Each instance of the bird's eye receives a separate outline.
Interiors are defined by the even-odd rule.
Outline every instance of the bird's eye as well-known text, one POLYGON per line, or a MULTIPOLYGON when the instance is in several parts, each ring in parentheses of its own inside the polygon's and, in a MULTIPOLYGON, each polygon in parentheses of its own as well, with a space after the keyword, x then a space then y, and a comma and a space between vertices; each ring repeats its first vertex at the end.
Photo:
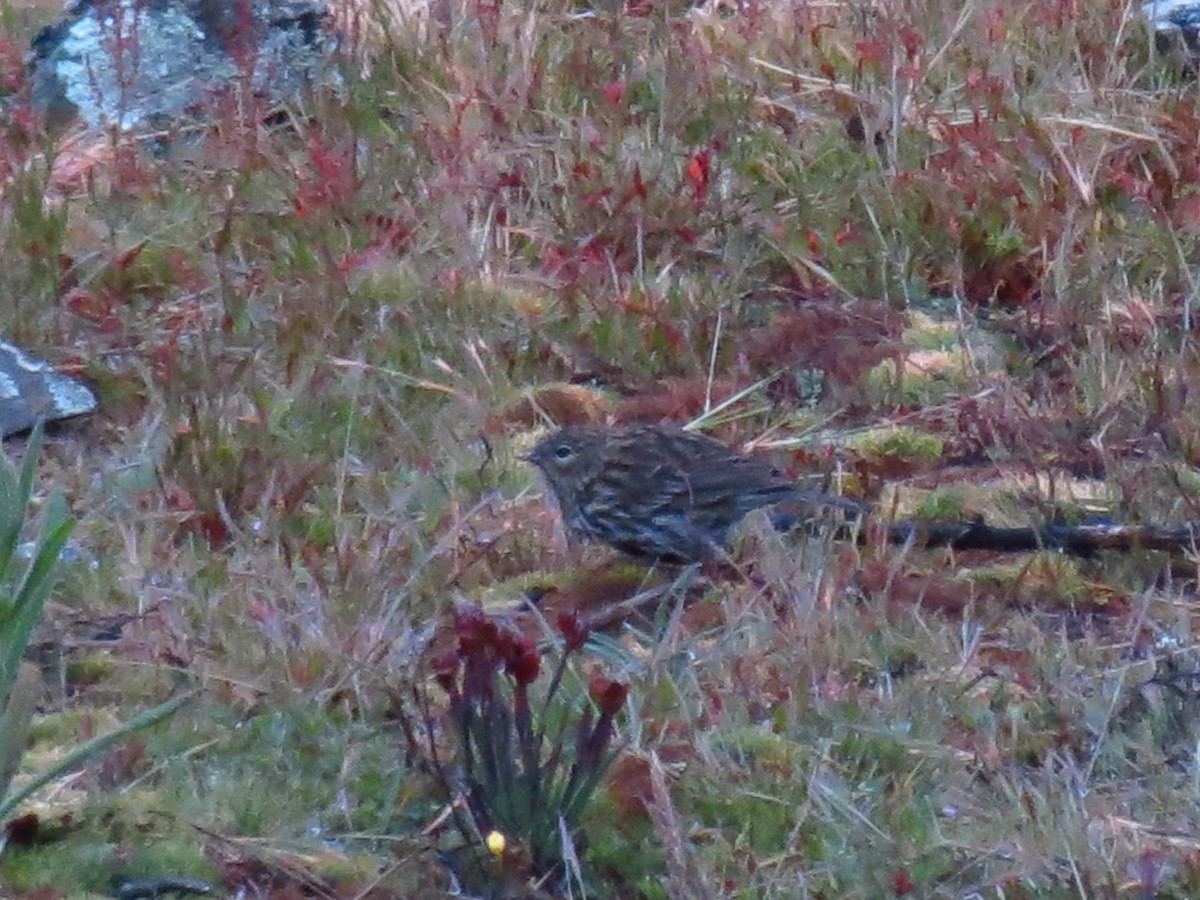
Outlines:
POLYGON ((554 450, 554 455, 557 460, 564 461, 568 459, 573 455, 573 451, 571 447, 566 445, 560 445, 554 450))

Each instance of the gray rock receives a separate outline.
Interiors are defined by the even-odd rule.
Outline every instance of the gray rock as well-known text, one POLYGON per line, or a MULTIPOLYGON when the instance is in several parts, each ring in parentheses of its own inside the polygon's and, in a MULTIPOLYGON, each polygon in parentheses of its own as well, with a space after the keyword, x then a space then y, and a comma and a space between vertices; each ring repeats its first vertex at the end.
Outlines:
POLYGON ((1152 29, 1159 52, 1173 57, 1193 67, 1200 58, 1200 0, 1149 0, 1141 5, 1142 14, 1152 29))
POLYGON ((30 60, 33 106, 55 120, 78 115, 87 125, 131 130, 175 120, 201 106, 218 92, 244 82, 273 104, 296 98, 313 82, 333 77, 330 55, 337 44, 325 4, 300 0, 76 0, 68 5, 66 18, 41 30, 33 39, 30 60))
POLYGON ((39 421, 53 421, 90 413, 96 408, 96 397, 83 383, 58 373, 45 362, 34 358, 21 349, 0 339, 0 437, 28 430, 39 421))

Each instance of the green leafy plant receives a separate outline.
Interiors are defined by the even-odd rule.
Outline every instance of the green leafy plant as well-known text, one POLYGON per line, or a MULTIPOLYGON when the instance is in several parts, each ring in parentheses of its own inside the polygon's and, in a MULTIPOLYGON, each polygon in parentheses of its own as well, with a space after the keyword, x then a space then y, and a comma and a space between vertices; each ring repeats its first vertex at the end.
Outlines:
POLYGON ((51 767, 13 792, 9 790, 23 755, 39 681, 36 667, 21 660, 54 582, 61 552, 74 526, 61 495, 52 494, 43 508, 41 525, 26 563, 19 551, 32 490, 33 478, 41 442, 41 427, 36 428, 30 437, 19 473, 5 460, 0 462, 0 822, 34 791, 110 743, 173 712, 191 696, 187 692, 138 716, 113 731, 82 743, 51 767))
POLYGON ((23 667, 21 658, 53 584, 57 559, 75 523, 67 518, 64 500, 56 494, 47 502, 38 536, 29 562, 23 565, 18 554, 41 437, 39 428, 30 438, 20 472, 16 472, 6 460, 0 464, 0 810, 8 811, 3 801, 20 761, 33 709, 32 697, 36 674, 32 667, 23 667))
POLYGON ((593 674, 583 708, 563 697, 563 684, 570 660, 584 645, 588 631, 574 615, 563 614, 557 623, 563 638, 559 657, 544 691, 533 691, 541 673, 542 652, 535 639, 509 622, 488 617, 478 606, 460 605, 454 612, 457 648, 433 660, 436 681, 449 694, 453 763, 444 759, 438 749, 428 698, 417 694, 418 705, 423 711, 423 740, 410 728, 411 743, 427 753, 438 784, 454 798, 458 828, 467 843, 466 853, 457 854, 455 869, 463 876, 469 858, 484 875, 540 879, 562 877, 566 860, 575 852, 564 844, 575 835, 580 817, 614 757, 615 718, 626 703, 627 684, 593 674))

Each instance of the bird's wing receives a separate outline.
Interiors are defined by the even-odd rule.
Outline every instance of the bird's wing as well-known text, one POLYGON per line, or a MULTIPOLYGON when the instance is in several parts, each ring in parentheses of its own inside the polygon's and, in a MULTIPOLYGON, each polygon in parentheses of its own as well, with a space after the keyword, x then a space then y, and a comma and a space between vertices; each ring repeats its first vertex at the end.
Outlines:
POLYGON ((687 494, 698 504, 736 505, 744 511, 788 496, 796 490, 790 481, 777 473, 770 464, 760 458, 740 456, 719 443, 700 435, 681 433, 675 437, 683 439, 658 441, 655 449, 658 460, 656 479, 665 494, 679 496, 687 494))

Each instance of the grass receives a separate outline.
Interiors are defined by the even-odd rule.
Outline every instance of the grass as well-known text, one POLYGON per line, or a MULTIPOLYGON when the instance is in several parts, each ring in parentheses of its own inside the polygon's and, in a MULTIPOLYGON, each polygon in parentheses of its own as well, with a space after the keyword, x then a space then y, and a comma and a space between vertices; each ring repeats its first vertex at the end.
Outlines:
MULTIPOLYGON (((1155 56, 1133 12, 1118 5, 899 3, 883 8, 754 1, 737 10, 542 0, 517 6, 452 2, 449 16, 367 3, 342 86, 305 99, 284 128, 220 105, 211 130, 160 156, 126 138, 57 139, 14 117, 0 129, 1 332, 89 378, 102 398, 98 415, 45 448, 37 490, 62 492, 78 525, 48 612, 46 692, 33 725, 32 765, 170 696, 176 670, 204 688, 186 709, 32 798, 42 837, 12 836, 0 862, 0 885, 28 891, 61 859, 87 860, 49 885, 66 897, 101 891, 111 876, 205 876, 231 891, 300 886, 346 896, 435 896, 447 889, 445 794, 397 725, 398 704, 418 686, 437 702, 428 661, 456 601, 512 611, 532 592, 545 604, 601 612, 660 581, 596 548, 568 549, 521 453, 551 420, 701 417, 718 438, 763 446, 783 469, 880 503, 880 515, 981 516, 993 524, 1033 524, 1102 513, 1119 521, 1196 522, 1195 267, 1200 149, 1195 83, 1155 56)), ((778 535, 753 515, 731 545, 738 567, 596 635, 586 653, 630 689, 612 773, 584 812, 575 888, 595 897, 1194 896, 1200 884, 1194 557, 1142 552, 1075 560, 853 545, 826 535, 778 535)), ((6 44, 20 49, 47 10, 6 16, 6 44)), ((523 884, 497 878, 494 894, 520 896, 523 884)))

